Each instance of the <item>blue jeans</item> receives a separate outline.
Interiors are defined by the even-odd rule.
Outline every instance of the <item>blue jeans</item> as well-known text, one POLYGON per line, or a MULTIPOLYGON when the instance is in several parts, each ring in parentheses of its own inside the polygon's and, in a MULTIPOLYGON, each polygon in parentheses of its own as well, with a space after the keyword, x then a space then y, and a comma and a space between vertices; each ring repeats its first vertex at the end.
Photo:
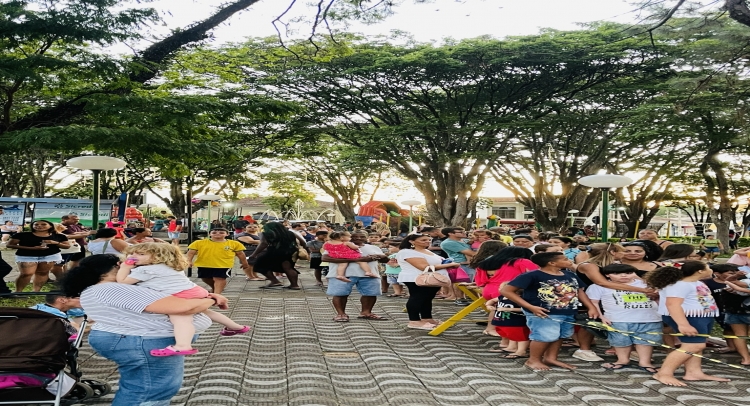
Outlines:
POLYGON ((116 363, 120 376, 119 387, 111 406, 168 406, 173 396, 177 394, 183 382, 184 364, 184 356, 155 357, 150 355, 150 350, 162 348, 175 343, 174 337, 155 338, 121 335, 93 330, 89 335, 89 343, 100 355, 116 363))
POLYGON ((523 311, 526 316, 527 325, 531 332, 528 338, 532 341, 543 342, 554 342, 560 339, 570 338, 574 333, 574 325, 570 323, 575 322, 575 316, 563 314, 548 314, 548 318, 543 318, 536 316, 532 313, 524 309, 523 311))
POLYGON ((333 278, 328 278, 328 282, 327 295, 332 296, 349 296, 352 292, 354 285, 362 296, 378 296, 382 295, 381 288, 381 278, 363 277, 357 277, 349 276, 348 278, 352 282, 346 282, 333 278))

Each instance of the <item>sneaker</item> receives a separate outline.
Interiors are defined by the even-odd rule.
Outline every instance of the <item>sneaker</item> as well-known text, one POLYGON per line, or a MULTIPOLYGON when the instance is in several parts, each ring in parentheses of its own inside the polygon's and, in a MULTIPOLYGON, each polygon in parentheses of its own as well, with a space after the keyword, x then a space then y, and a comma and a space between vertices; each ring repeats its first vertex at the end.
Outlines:
POLYGON ((580 350, 580 349, 575 351, 572 355, 572 357, 578 359, 586 361, 593 362, 604 361, 604 359, 598 356, 594 351, 590 350, 580 350))

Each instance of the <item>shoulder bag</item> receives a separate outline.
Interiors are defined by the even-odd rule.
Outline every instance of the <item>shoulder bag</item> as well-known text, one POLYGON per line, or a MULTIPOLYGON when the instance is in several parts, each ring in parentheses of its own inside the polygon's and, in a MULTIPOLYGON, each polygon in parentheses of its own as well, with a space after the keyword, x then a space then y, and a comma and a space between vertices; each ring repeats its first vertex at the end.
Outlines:
POLYGON ((60 249, 60 254, 74 254, 79 253, 81 252, 81 248, 79 244, 73 240, 69 240, 70 244, 69 248, 60 249))
POLYGON ((298 250, 297 255, 297 259, 300 260, 309 260, 310 256, 306 248, 301 245, 300 244, 298 240, 297 241, 297 248, 298 250))
POLYGON ((416 286, 433 287, 447 287, 451 286, 451 281, 447 276, 437 273, 433 265, 427 267, 416 277, 415 282, 416 286))

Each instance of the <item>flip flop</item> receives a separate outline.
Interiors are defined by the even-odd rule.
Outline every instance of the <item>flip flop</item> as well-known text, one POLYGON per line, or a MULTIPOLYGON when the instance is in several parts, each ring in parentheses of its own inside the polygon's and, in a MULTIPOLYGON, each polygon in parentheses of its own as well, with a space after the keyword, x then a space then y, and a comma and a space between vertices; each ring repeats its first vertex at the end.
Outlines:
POLYGON ((390 294, 385 297, 402 297, 405 295, 401 294, 390 294))
POLYGON ((509 351, 503 348, 492 348, 488 350, 488 352, 495 353, 504 353, 509 354, 515 352, 513 351, 509 351))
POLYGON ((383 321, 388 320, 387 318, 374 314, 370 314, 366 315, 361 315, 356 318, 361 319, 365 319, 370 320, 383 321))
POLYGON ((281 288, 285 289, 292 290, 301 290, 301 288, 299 287, 284 286, 281 288))
POLYGON ((637 368, 649 373, 655 374, 655 373, 659 372, 659 369, 655 367, 651 366, 637 366, 637 368))
POLYGON ((411 326, 407 325, 407 328, 413 329, 424 330, 432 330, 436 327, 438 327, 436 325, 429 323, 426 324, 421 326, 411 326))
POLYGON ((349 322, 349 318, 348 316, 344 316, 338 315, 333 318, 334 323, 335 322, 349 322))
POLYGON ((528 356, 526 355, 520 355, 512 353, 504 355, 502 355, 501 358, 506 359, 521 359, 528 358, 528 356))
POLYGON ((223 336, 235 336, 233 335, 248 333, 246 332, 250 331, 250 327, 248 326, 242 326, 244 327, 238 330, 232 330, 225 327, 220 331, 220 335, 223 336))
POLYGON ((610 370, 618 370, 628 368, 632 367, 629 365, 631 364, 624 364, 610 363, 607 363, 600 365, 604 368, 610 370))
POLYGON ((156 357, 179 356, 193 355, 199 352, 198 349, 193 348, 189 350, 182 350, 182 351, 174 349, 174 347, 170 345, 165 348, 161 349, 155 349, 150 351, 151 355, 156 357))
POLYGON ((284 287, 282 284, 277 284, 279 285, 270 285, 260 286, 259 289, 280 289, 284 287))

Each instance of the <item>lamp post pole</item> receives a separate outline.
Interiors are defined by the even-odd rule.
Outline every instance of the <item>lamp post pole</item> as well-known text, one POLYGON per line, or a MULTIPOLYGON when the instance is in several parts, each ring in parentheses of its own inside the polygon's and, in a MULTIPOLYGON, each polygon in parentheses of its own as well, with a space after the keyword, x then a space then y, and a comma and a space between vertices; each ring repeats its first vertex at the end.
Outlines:
POLYGON ((601 237, 600 241, 607 242, 609 237, 608 234, 608 229, 609 193, 610 189, 627 186, 633 183, 633 180, 627 177, 621 175, 605 174, 593 175, 584 177, 579 179, 578 183, 584 186, 600 189, 602 194, 601 227, 601 237))
POLYGON ((413 206, 421 204, 421 202, 416 200, 407 200, 402 202, 403 205, 405 205, 409 206, 410 215, 409 216, 409 232, 410 234, 413 230, 413 206))
POLYGON ((99 211, 101 188, 100 180, 102 171, 122 169, 126 166, 126 162, 117 158, 106 156, 80 156, 68 160, 67 165, 74 168, 85 170, 91 170, 93 174, 92 218, 92 229, 97 231, 99 223, 99 211))

